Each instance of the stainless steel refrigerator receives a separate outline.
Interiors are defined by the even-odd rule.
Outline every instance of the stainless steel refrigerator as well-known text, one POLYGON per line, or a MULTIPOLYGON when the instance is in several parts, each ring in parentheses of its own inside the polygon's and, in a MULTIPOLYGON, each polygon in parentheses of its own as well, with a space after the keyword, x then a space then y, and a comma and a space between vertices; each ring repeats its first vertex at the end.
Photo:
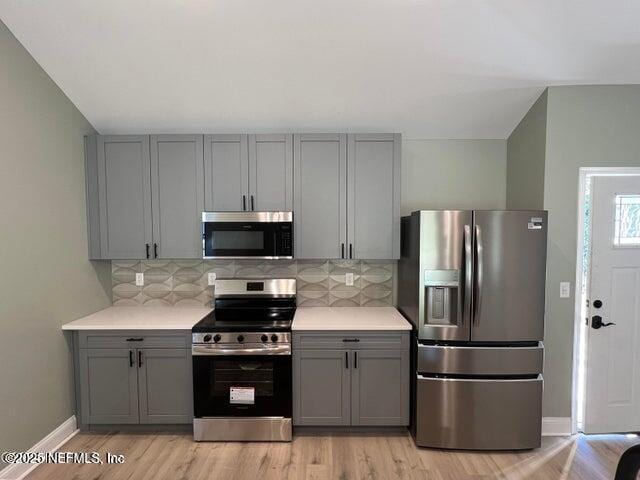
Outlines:
POLYGON ((508 449, 527 449, 539 447, 541 439, 541 419, 544 315, 547 230, 547 211, 476 211, 417 211, 402 219, 401 259, 398 266, 398 304, 401 311, 415 326, 413 349, 412 429, 417 445, 438 448, 499 450, 508 449))

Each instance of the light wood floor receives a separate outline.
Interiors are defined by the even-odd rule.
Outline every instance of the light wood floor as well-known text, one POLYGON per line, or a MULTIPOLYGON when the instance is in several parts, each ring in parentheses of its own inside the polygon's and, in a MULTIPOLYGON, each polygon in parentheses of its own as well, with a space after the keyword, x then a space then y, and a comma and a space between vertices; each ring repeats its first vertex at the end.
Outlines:
POLYGON ((190 434, 80 433, 62 447, 61 451, 85 452, 98 451, 104 456, 106 452, 125 454, 126 462, 122 465, 42 465, 26 477, 31 480, 47 480, 78 479, 105 480, 248 479, 340 479, 456 479, 475 478, 534 479, 612 479, 619 457, 624 450, 640 440, 619 435, 561 438, 544 437, 541 450, 513 453, 451 452, 416 448, 411 437, 403 432, 378 434, 345 433, 341 434, 309 433, 296 437, 292 443, 194 443, 190 434))

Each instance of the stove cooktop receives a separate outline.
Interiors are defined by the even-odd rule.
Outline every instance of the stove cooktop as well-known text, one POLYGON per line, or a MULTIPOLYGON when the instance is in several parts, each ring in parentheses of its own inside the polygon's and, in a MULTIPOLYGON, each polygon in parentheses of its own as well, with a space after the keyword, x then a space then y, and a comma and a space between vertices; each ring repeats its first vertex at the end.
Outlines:
POLYGON ((290 311, 284 312, 279 312, 275 315, 271 312, 253 312, 242 315, 235 312, 231 315, 226 312, 222 312, 214 310, 199 322, 192 328, 192 332, 196 333, 236 332, 249 331, 253 332, 270 331, 290 331, 295 308, 290 311))

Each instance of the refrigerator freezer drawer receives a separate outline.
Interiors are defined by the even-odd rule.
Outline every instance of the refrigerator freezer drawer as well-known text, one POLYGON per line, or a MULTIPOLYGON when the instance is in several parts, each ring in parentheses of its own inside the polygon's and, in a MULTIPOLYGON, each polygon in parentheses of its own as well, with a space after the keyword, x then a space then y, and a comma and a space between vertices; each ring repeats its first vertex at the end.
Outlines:
POLYGON ((490 347, 426 345, 418 344, 417 369, 418 373, 427 373, 447 375, 532 375, 542 373, 544 347, 540 342, 537 346, 521 347, 490 347))
POLYGON ((416 442, 418 446, 457 449, 490 450, 513 450, 538 448, 541 443, 541 408, 543 381, 541 376, 531 379, 508 380, 463 379, 429 378, 418 375, 417 382, 417 393, 416 442))

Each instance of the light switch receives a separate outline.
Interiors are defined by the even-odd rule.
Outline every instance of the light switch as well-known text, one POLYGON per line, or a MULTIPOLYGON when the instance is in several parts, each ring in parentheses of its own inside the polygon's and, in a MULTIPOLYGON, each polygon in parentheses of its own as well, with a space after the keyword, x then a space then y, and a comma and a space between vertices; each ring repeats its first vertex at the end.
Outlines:
POLYGON ((135 278, 135 285, 138 286, 144 286, 144 273, 136 273, 135 278))
POLYGON ((354 277, 353 273, 346 273, 345 278, 346 286, 353 286, 354 284, 354 277))
POLYGON ((217 276, 215 272, 209 272, 208 275, 208 284, 209 286, 213 286, 215 283, 217 276))
POLYGON ((570 298, 571 292, 571 286, 570 282, 560 282, 560 298, 570 298))

